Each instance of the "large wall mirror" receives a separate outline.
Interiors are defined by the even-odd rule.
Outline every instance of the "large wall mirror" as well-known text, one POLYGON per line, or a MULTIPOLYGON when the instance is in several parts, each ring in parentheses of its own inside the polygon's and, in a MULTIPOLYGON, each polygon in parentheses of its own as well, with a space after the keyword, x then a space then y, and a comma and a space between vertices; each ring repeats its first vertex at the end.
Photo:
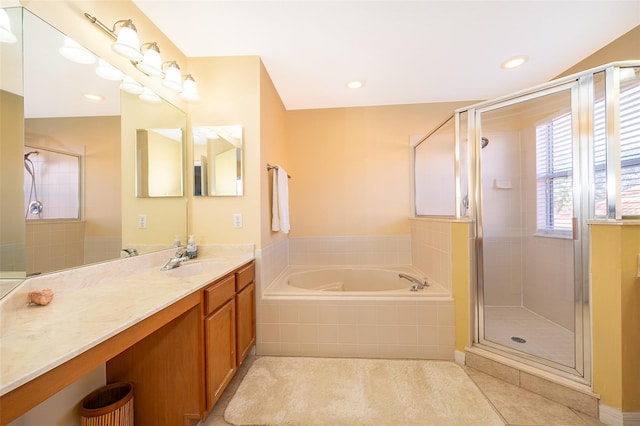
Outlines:
POLYGON ((194 184, 194 196, 243 196, 243 166, 242 162, 243 152, 242 125, 230 125, 228 126, 193 126, 193 142, 194 162, 193 166, 194 184))
POLYGON ((185 113, 159 97, 152 103, 143 102, 137 95, 120 90, 122 81, 129 78, 24 8, 5 8, 11 20, 12 29, 19 39, 14 43, 0 45, 1 62, 2 168, 1 257, 0 278, 21 277, 61 270, 122 257, 124 248, 135 248, 141 253, 171 247, 176 236, 186 240, 187 218, 187 202, 183 195, 184 173, 179 178, 179 188, 173 187, 180 194, 172 197, 146 200, 136 198, 136 130, 166 128, 179 130, 181 142, 174 152, 174 163, 184 164, 185 148, 182 139, 186 125, 185 113), (62 55, 63 48, 77 55, 73 61, 62 55), (141 215, 145 215, 144 227, 138 220, 141 215))

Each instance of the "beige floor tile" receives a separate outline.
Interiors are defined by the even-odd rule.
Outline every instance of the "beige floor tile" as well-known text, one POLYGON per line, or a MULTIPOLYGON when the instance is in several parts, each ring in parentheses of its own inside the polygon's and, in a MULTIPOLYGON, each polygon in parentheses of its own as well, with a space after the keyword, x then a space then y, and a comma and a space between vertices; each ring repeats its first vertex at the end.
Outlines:
POLYGON ((509 425, 546 426, 582 426, 586 424, 580 416, 567 407, 483 373, 467 367, 467 373, 502 416, 509 425))
POLYGON ((601 422, 597 419, 593 417, 583 413, 574 410, 574 411, 582 420, 585 426, 605 426, 605 424, 601 422))

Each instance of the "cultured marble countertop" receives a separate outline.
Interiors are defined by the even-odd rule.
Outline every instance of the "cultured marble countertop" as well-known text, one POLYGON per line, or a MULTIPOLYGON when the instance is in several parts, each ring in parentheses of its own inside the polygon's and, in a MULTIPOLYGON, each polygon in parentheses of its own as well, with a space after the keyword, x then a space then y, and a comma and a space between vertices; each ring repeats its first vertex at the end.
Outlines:
POLYGON ((250 261, 254 258, 253 245, 214 245, 200 246, 197 260, 189 260, 179 267, 170 271, 162 271, 161 267, 173 256, 175 249, 59 272, 27 279, 0 302, 0 396, 5 394, 75 357, 167 307, 250 261), (28 292, 39 290, 50 287, 54 292, 53 300, 48 306, 28 305, 28 292))

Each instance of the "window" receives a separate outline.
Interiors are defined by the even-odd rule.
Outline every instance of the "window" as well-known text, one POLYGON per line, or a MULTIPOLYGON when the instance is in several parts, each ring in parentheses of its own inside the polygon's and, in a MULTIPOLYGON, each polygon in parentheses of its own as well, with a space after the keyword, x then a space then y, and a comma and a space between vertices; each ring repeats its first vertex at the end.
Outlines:
MULTIPOLYGON (((621 184, 620 192, 621 204, 621 216, 640 216, 640 84, 637 79, 621 85, 619 106, 620 112, 620 150, 621 184)), ((594 102, 594 168, 595 194, 595 217, 607 217, 606 186, 606 126, 605 99, 594 102)))
POLYGON ((570 112, 536 126, 536 171, 537 193, 537 230, 538 234, 567 237, 571 237, 573 212, 572 163, 572 121, 570 112))
POLYGON ((620 99, 620 134, 621 178, 621 214, 624 216, 640 216, 640 82, 636 79, 628 85, 621 84, 620 99))

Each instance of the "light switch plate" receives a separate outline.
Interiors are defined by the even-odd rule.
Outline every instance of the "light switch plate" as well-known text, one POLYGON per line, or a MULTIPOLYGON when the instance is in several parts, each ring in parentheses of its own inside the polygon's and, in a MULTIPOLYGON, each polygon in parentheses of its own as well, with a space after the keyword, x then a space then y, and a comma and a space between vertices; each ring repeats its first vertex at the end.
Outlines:
POLYGON ((242 214, 240 213, 234 213, 233 216, 233 227, 236 228, 242 228, 243 224, 242 218, 242 214))
POLYGON ((147 215, 145 214, 139 214, 138 217, 138 228, 141 229, 146 229, 147 227, 147 215))

